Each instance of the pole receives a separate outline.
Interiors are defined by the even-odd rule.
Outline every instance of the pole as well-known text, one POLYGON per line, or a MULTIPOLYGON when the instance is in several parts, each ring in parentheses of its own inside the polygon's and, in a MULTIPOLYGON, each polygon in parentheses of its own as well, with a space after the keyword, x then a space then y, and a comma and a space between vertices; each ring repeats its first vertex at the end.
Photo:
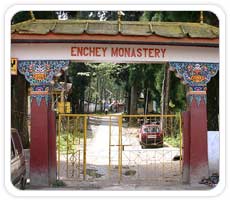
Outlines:
POLYGON ((61 147, 60 143, 61 139, 60 141, 61 127, 61 117, 59 114, 58 125, 58 178, 60 181, 60 147, 61 147))
POLYGON ((84 148, 83 153, 83 178, 85 181, 86 177, 86 147, 87 149, 86 145, 87 147, 87 141, 86 143, 87 139, 87 135, 86 137, 87 133, 87 116, 84 116, 84 145, 83 150, 84 148))
POLYGON ((111 165, 111 115, 109 118, 109 175, 110 177, 111 165))
POLYGON ((180 139, 180 171, 182 174, 182 126, 181 113, 178 114, 179 121, 179 125, 180 139))
POLYGON ((121 182, 122 176, 122 149, 123 151, 122 142, 122 115, 120 115, 118 121, 118 125, 119 129, 118 133, 119 137, 118 135, 119 151, 118 155, 119 159, 118 159, 119 161, 119 165, 118 169, 119 173, 119 183, 121 182))
POLYGON ((64 113, 66 113, 66 97, 67 85, 67 81, 66 70, 64 73, 64 113))

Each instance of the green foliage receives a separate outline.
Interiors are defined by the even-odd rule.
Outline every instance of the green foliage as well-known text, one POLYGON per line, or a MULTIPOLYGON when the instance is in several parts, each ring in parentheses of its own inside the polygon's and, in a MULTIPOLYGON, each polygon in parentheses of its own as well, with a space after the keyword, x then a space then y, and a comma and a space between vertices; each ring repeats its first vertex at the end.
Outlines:
MULTIPOLYGON (((179 22, 199 22, 200 18, 200 11, 123 11, 124 15, 120 18, 124 21, 158 21, 179 22)), ((65 16, 69 19, 95 20, 117 20, 118 18, 117 11, 33 11, 34 15, 36 19, 58 19, 58 16, 65 16)), ((13 24, 24 21, 32 19, 29 11, 22 11, 15 14, 12 19, 11 23, 13 24)), ((217 17, 214 13, 206 11, 204 14, 204 22, 215 26, 219 26, 219 21, 217 17)))
POLYGON ((208 126, 208 130, 211 131, 218 131, 219 129, 219 118, 218 120, 219 114, 219 77, 219 73, 217 73, 217 75, 211 79, 207 86, 208 87, 207 96, 207 110, 208 126))
MULTIPOLYGON (((58 19, 58 15, 56 11, 33 11, 34 17, 37 19, 58 19)), ((17 13, 13 16, 13 17, 11 21, 11 24, 14 24, 28 20, 31 20, 32 18, 32 17, 29 11, 22 11, 17 13)))
POLYGON ((57 11, 33 11, 34 15, 35 18, 38 19, 58 19, 57 11))
POLYGON ((78 63, 72 62, 69 67, 68 71, 70 78, 71 76, 72 84, 72 92, 70 96, 71 102, 74 107, 73 106, 74 113, 84 113, 84 107, 85 91, 87 87, 88 86, 89 86, 91 79, 91 70, 90 66, 89 66, 84 63, 78 63), (76 112, 75 110, 76 107, 76 112))
MULTIPOLYGON (((110 103, 114 100, 124 100, 125 87, 122 76, 119 71, 123 69, 121 64, 107 63, 89 63, 91 64, 86 64, 90 67, 91 71, 90 84, 87 88, 85 92, 86 96, 88 97, 87 100, 88 100, 95 103, 100 105, 101 111, 99 112, 103 112, 104 108, 103 102, 105 101, 109 103, 110 103)), ((97 112, 99 111, 94 111, 97 112)))
POLYGON ((29 11, 20 11, 22 12, 18 12, 12 17, 11 22, 11 24, 14 24, 24 21, 31 19, 31 17, 29 11))
POLYGON ((204 22, 211 25, 218 27, 219 27, 219 19, 218 18, 214 13, 206 11, 205 13, 204 11, 204 22))
MULTIPOLYGON (((74 19, 91 20, 117 20, 118 18, 117 11, 65 11, 69 19, 74 19)), ((125 15, 123 17, 122 15, 122 20, 125 21, 139 21, 139 19, 142 15, 145 12, 141 11, 123 11, 125 15)))
POLYGON ((82 132, 78 131, 79 132, 71 133, 61 133, 60 136, 60 145, 59 142, 59 138, 57 138, 57 141, 59 145, 59 149, 61 153, 67 153, 67 146, 68 148, 68 152, 71 153, 75 152, 76 150, 76 144, 78 144, 79 137, 81 139, 82 139, 84 134, 82 132))
POLYGON ((149 96, 149 101, 154 100, 157 102, 158 110, 160 107, 160 97, 162 84, 163 74, 163 65, 161 64, 116 64, 116 66, 111 67, 109 72, 110 76, 115 82, 118 86, 122 86, 122 91, 123 89, 126 94, 130 92, 131 86, 136 86, 138 95, 142 92, 146 92, 146 88, 150 92, 148 98, 149 96))
POLYGON ((52 184, 52 187, 63 187, 67 185, 61 180, 56 180, 56 182, 52 184))
POLYGON ((170 145, 174 147, 178 147, 179 149, 181 141, 179 133, 176 137, 172 136, 164 136, 164 142, 165 142, 170 145))
POLYGON ((99 20, 100 18, 100 11, 64 11, 67 15, 68 19, 76 19, 89 20, 87 19, 95 20, 99 20))
POLYGON ((140 18, 140 21, 152 21, 152 17, 153 18, 155 14, 154 10, 153 12, 145 11, 144 12, 140 18))
POLYGON ((185 85, 183 85, 180 81, 180 79, 176 77, 174 73, 172 73, 170 83, 171 86, 170 91, 170 95, 169 99, 171 104, 171 106, 174 105, 172 106, 174 107, 170 107, 170 109, 172 113, 179 112, 185 110, 186 106, 186 89, 185 85))
MULTIPOLYGON (((145 11, 141 17, 140 18, 141 21, 153 21, 172 22, 200 22, 200 11, 145 11)), ((217 17, 214 13, 208 11, 204 11, 206 12, 203 12, 204 19, 204 23, 206 23, 215 26, 219 26, 219 21, 217 17)))
POLYGON ((200 12, 198 11, 162 11, 161 21, 176 22, 199 22, 200 18, 199 15, 200 17, 200 12))

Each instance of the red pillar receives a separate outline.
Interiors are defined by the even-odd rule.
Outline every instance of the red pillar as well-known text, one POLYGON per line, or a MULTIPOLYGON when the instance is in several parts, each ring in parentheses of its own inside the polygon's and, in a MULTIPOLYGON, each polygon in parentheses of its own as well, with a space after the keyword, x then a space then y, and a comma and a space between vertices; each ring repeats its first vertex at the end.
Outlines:
POLYGON ((51 111, 49 104, 48 105, 46 101, 43 97, 39 106, 35 98, 33 98, 31 105, 31 133, 30 156, 30 181, 31 185, 40 186, 47 186, 55 182, 57 177, 56 176, 57 172, 56 167, 57 167, 56 162, 56 123, 55 112, 51 111))
POLYGON ((207 85, 211 78, 215 76, 219 69, 219 63, 193 62, 169 62, 171 70, 176 70, 176 74, 182 79, 183 79, 183 83, 187 84, 189 91, 187 95, 188 101, 188 109, 189 115, 185 117, 184 122, 188 125, 184 125, 183 130, 184 136, 185 138, 184 143, 184 165, 185 171, 188 171, 186 168, 189 168, 189 177, 187 180, 187 182, 189 178, 190 183, 196 183, 200 182, 202 178, 206 178, 209 176, 208 157, 207 127, 207 120, 206 97, 207 85))
POLYGON ((201 92, 197 92, 189 96, 193 96, 192 97, 189 108, 190 114, 190 183, 197 183, 202 180, 201 179, 205 177, 206 179, 209 175, 208 161, 208 157, 207 126, 207 119, 206 98, 206 93, 207 92, 203 91, 201 92))
POLYGON ((26 60, 24 61, 18 61, 18 69, 21 74, 25 75, 26 80, 30 83, 32 89, 31 92, 31 132, 30 155, 30 181, 31 185, 43 186, 47 186, 52 183, 56 181, 56 134, 55 121, 56 123, 55 114, 51 111, 51 107, 49 103, 49 95, 50 85, 53 78, 61 69, 69 65, 69 60, 26 60))
POLYGON ((49 183, 49 174, 48 170, 49 164, 49 142, 48 135, 49 137, 48 122, 49 116, 48 109, 45 98, 42 98, 42 99, 39 106, 35 98, 32 98, 31 107, 31 134, 30 155, 30 183, 31 185, 42 186, 47 186, 49 183))

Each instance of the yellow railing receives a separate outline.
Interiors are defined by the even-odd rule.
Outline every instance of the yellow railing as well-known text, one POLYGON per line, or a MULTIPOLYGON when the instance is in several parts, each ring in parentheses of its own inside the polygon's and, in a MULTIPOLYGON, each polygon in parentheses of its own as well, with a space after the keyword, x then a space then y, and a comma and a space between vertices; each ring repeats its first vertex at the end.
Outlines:
MULTIPOLYGON (((163 119, 170 119, 168 124, 172 127, 166 129, 170 130, 175 129, 179 131, 180 143, 179 147, 180 159, 180 173, 182 173, 182 132, 181 128, 182 124, 181 120, 181 116, 178 112, 178 114, 162 115, 159 114, 155 115, 122 115, 110 114, 106 115, 100 114, 59 114, 58 125, 58 134, 57 138, 58 152, 57 150, 58 158, 58 178, 61 179, 61 160, 66 160, 66 175, 68 179, 69 169, 72 168, 72 175, 76 174, 75 173, 75 162, 71 158, 72 165, 73 166, 69 167, 69 161, 70 163, 69 155, 73 155, 76 154, 77 162, 76 160, 78 176, 80 173, 80 162, 82 166, 83 181, 87 179, 87 149, 91 149, 87 145, 87 139, 88 125, 89 123, 88 118, 98 117, 99 118, 106 118, 108 121, 108 145, 108 170, 109 176, 111 176, 112 166, 112 148, 117 147, 117 169, 118 179, 120 183, 122 181, 123 169, 125 159, 123 156, 126 150, 127 146, 135 146, 131 144, 126 144, 123 142, 124 138, 124 132, 128 129, 124 127, 127 122, 123 123, 124 119, 128 119, 127 121, 133 118, 135 119, 142 118, 146 119, 150 118, 156 119, 160 121, 163 119), (65 158, 63 159, 63 152, 61 143, 63 133, 65 133, 66 145, 66 149, 64 152, 65 158), (112 132, 118 133, 116 135, 117 141, 112 141, 112 132), (78 147, 73 150, 72 147, 74 144, 76 140, 78 147), (173 119, 176 119, 178 125, 173 125, 173 119), (118 129, 113 130, 117 125, 118 129), (114 127, 114 121, 116 125, 114 127), (78 135, 75 134, 78 133, 78 135)), ((164 170, 165 162, 164 156, 165 152, 162 149, 162 157, 163 175, 165 174, 164 170)), ((139 124, 135 126, 137 129, 140 125, 139 124)), ((132 159, 129 159, 131 163, 132 159)), ((132 152, 131 147, 130 150, 132 152)))

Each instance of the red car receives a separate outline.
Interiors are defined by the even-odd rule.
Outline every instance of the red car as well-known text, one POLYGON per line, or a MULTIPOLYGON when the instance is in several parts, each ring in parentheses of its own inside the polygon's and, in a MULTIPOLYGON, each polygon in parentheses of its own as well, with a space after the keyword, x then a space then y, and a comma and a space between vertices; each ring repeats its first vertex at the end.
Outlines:
POLYGON ((148 146, 158 146, 163 147, 163 132, 160 128, 160 125, 154 124, 144 124, 146 125, 142 125, 140 130, 139 137, 140 144, 142 145, 142 148, 144 148, 148 146))

